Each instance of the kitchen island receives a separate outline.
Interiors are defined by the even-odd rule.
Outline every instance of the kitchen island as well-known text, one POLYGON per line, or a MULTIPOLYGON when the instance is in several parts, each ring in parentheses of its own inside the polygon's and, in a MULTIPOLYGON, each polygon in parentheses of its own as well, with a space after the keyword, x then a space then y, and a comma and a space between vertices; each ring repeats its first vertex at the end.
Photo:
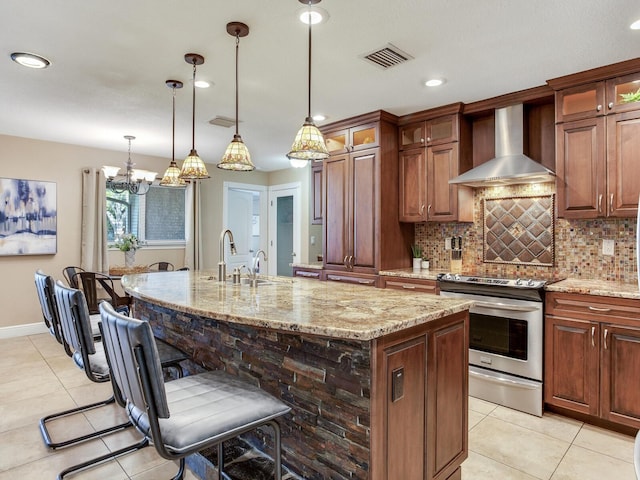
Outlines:
POLYGON ((219 281, 209 271, 186 271, 125 276, 121 281, 126 292, 132 296, 135 316, 150 321, 156 335, 188 353, 193 359, 192 369, 223 369, 261 387, 291 406, 293 411, 282 420, 283 463, 301 477, 311 479, 460 479, 460 465, 467 455, 468 327, 468 301, 305 279, 270 278, 256 288, 219 281))

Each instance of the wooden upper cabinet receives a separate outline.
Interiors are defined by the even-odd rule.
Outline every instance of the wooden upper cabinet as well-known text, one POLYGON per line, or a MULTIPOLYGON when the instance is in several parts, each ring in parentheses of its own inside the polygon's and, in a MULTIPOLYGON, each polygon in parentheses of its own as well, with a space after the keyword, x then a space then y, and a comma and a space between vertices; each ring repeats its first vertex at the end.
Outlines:
POLYGON ((449 184, 448 181, 458 175, 458 169, 459 147, 458 142, 443 144, 434 146, 427 149, 427 182, 428 186, 427 193, 427 219, 430 221, 454 221, 458 220, 458 186, 449 184))
POLYGON ((606 81, 606 109, 607 113, 619 113, 629 111, 634 111, 640 109, 640 72, 611 79, 606 81))
POLYGON ((558 216, 566 218, 633 217, 638 215, 638 198, 640 194, 640 177, 632 173, 638 169, 640 150, 640 59, 628 61, 548 81, 556 91, 556 157, 558 200, 558 216), (581 83, 571 87, 571 81, 581 83))
POLYGON ((606 172, 604 118, 599 117, 577 121, 557 125, 556 144, 557 148, 556 157, 557 192, 558 200, 558 216, 565 218, 594 218, 605 215, 607 206, 606 191, 606 172))
POLYGON ((636 174, 640 166, 640 110, 636 110, 607 116, 607 162, 608 168, 607 177, 608 183, 606 212, 608 216, 619 217, 632 217, 638 215, 638 200, 640 193, 640 175, 636 174))
POLYGON ((379 145, 379 127, 378 123, 370 123, 347 128, 340 129, 335 131, 331 131, 324 134, 326 145, 329 153, 333 154, 351 152, 374 147, 379 145))
POLYGON ((556 93, 556 123, 578 120, 589 118, 605 114, 605 81, 597 82, 565 89, 561 90, 556 93))
POLYGON ((426 124, 424 121, 414 123, 399 127, 399 148, 401 151, 411 149, 423 147, 426 143, 426 124))
POLYGON ((458 141, 459 137, 459 115, 455 114, 451 115, 447 115, 424 121, 409 124, 399 127, 400 150, 411 149, 426 146, 436 145, 458 141))
POLYGON ((459 141, 458 130, 459 115, 449 115, 426 121, 426 139, 427 145, 437 145, 459 141))
POLYGON ((425 148, 414 148, 416 149, 407 150, 400 152, 399 163, 399 177, 400 181, 399 190, 400 195, 399 212, 399 221, 404 222, 427 222, 427 167, 426 152, 425 148))

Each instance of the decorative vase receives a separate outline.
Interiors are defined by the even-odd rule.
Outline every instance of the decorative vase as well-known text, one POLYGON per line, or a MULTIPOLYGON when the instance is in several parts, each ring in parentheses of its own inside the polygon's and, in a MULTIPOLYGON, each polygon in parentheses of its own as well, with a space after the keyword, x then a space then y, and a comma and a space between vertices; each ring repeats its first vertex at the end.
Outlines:
POLYGON ((421 258, 413 258, 413 269, 416 270, 420 270, 421 268, 421 258))
POLYGON ((422 260, 421 263, 421 268, 425 270, 428 270, 430 266, 430 264, 428 260, 422 260))
POLYGON ((124 252, 125 256, 125 265, 128 269, 129 268, 133 267, 135 262, 135 250, 129 250, 124 252))

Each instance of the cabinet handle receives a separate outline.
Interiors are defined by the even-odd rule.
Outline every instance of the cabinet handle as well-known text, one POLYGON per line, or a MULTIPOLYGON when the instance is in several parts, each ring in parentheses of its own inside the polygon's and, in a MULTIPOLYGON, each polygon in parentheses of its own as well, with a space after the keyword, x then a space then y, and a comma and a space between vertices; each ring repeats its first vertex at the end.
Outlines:
POLYGON ((353 261, 354 257, 351 255, 349 258, 349 267, 352 271, 353 269, 353 261))
POLYGON ((345 267, 348 267, 348 263, 347 262, 348 257, 346 254, 343 259, 343 265, 344 263, 345 267))
POLYGON ((407 284, 403 285, 402 286, 403 289, 408 289, 412 290, 416 289, 416 287, 412 285, 405 285, 407 284))
POLYGON ((431 208, 431 204, 429 204, 427 208, 427 218, 431 217, 430 216, 431 208))
POLYGON ((591 331, 591 343, 592 347, 595 347, 595 326, 592 326, 591 331))
POLYGON ((607 313, 611 311, 611 308, 602 308, 590 306, 588 306, 588 309, 591 311, 598 312, 607 313))
POLYGON ((425 206, 426 205, 422 204, 420 210, 420 215, 421 217, 424 213, 424 210, 425 206))
POLYGON ((604 333, 604 348, 606 351, 607 347, 607 342, 608 330, 609 329, 605 328, 604 333))
POLYGON ((609 214, 612 214, 614 210, 613 203, 614 199, 614 195, 612 192, 610 195, 609 210, 609 214))
POLYGON ((597 105, 596 109, 599 113, 602 109, 602 105, 597 105))
POLYGON ((614 107, 614 103, 613 102, 609 102, 608 107, 610 109, 612 109, 614 107))
POLYGON ((602 199, 603 195, 601 194, 599 194, 598 199, 598 213, 602 213, 602 199))

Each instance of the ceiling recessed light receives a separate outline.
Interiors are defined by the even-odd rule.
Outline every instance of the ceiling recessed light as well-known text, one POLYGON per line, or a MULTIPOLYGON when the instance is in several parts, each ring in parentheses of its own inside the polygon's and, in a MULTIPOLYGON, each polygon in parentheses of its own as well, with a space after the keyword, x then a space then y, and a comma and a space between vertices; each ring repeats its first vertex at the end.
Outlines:
POLYGON ((425 82, 425 85, 429 87, 434 87, 442 85, 446 81, 443 79, 430 79, 425 82))
POLYGON ((630 25, 630 28, 633 30, 640 30, 640 19, 639 19, 635 21, 630 25))
POLYGON ((12 60, 21 65, 26 67, 38 69, 42 69, 47 67, 50 65, 50 61, 43 57, 38 55, 22 52, 15 52, 11 54, 12 60))
POLYGON ((197 80, 195 83, 195 87, 200 88, 208 88, 210 87, 210 83, 206 81, 202 80, 197 80))
POLYGON ((325 115, 319 114, 313 115, 313 120, 317 122, 321 122, 325 120, 326 120, 327 117, 325 115))

